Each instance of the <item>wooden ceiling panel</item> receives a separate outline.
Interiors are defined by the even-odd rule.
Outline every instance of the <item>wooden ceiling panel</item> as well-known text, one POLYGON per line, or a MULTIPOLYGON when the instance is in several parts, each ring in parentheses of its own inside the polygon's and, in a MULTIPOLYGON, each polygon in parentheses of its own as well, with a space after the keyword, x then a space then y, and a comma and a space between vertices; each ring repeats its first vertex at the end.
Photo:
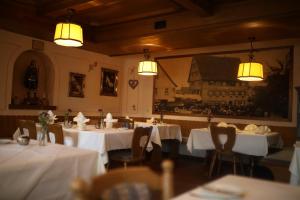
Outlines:
POLYGON ((52 41, 56 22, 66 19, 67 9, 71 8, 76 9, 76 15, 71 19, 82 25, 84 30, 84 49, 111 55, 120 55, 140 53, 145 47, 153 51, 168 51, 176 49, 191 48, 216 45, 222 45, 246 42, 249 36, 254 36, 259 40, 269 40, 296 37, 300 37, 300 1, 296 0, 275 1, 271 0, 159 0, 38 0, 1 0, 0 5, 0 28, 46 40, 52 41), (154 24, 159 21, 164 21, 160 29, 156 29, 154 24))
POLYGON ((104 5, 97 8, 80 13, 77 15, 77 19, 83 22, 87 22, 89 24, 96 26, 101 26, 116 24, 121 24, 119 23, 149 18, 164 15, 177 12, 182 9, 180 7, 170 1, 152 0, 146 0, 142 1, 138 0, 118 0, 120 1, 112 6, 108 6, 104 5))

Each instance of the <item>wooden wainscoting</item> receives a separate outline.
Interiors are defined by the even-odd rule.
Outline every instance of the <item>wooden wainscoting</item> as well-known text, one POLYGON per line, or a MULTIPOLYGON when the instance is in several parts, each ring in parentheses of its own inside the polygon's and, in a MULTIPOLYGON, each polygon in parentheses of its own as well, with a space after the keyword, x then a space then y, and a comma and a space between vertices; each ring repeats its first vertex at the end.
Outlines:
MULTIPOLYGON (((164 120, 165 123, 177 124, 181 126, 182 136, 184 137, 188 137, 190 133, 190 130, 194 128, 203 128, 208 127, 208 123, 207 122, 195 121, 179 120, 165 119, 164 120)), ((269 126, 272 131, 281 133, 282 134, 282 138, 285 146, 292 146, 295 142, 296 141, 297 129, 296 127, 287 127, 273 126, 269 126)), ((245 129, 243 128, 247 125, 245 124, 234 124, 240 129, 245 129)), ((134 118, 135 121, 146 121, 146 118, 134 118)), ((216 123, 212 123, 215 124, 216 126, 216 123)))
MULTIPOLYGON (((0 115, 0 125, 1 129, 0 134, 0 138, 7 138, 12 137, 12 136, 15 131, 17 127, 17 120, 20 119, 24 119, 37 121, 38 120, 37 116, 33 116, 11 115, 0 115)), ((183 137, 188 137, 191 129, 196 128, 202 128, 207 127, 207 122, 194 121, 180 120, 165 119, 164 122, 167 123, 177 124, 181 126, 181 129, 183 137)), ((282 134, 282 138, 285 146, 291 146, 295 143, 296 139, 297 128, 295 127, 286 127, 274 126, 270 126, 271 130, 274 131, 278 132, 282 134)), ((90 124, 95 124, 99 118, 100 117, 94 116, 88 116, 86 117, 91 119, 90 124)), ((134 118, 135 121, 146 121, 146 118, 134 118)), ((243 129, 245 126, 245 124, 235 124, 239 127, 237 128, 243 129)), ((63 116, 59 116, 57 121, 63 121, 63 116)), ((73 115, 72 117, 69 118, 73 118, 73 115)))
POLYGON ((17 127, 17 120, 19 119, 32 120, 37 121, 38 119, 38 117, 36 116, 31 116, 13 115, 6 115, 4 116, 0 115, 0 125, 1 129, 0 134, 0 138, 11 138, 17 127))

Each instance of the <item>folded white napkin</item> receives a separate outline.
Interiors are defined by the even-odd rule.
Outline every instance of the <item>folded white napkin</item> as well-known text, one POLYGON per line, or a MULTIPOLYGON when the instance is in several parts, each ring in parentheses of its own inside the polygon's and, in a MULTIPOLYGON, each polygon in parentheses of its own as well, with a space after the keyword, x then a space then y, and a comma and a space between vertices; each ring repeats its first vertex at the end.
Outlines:
POLYGON ((85 130, 86 128, 86 123, 90 121, 90 119, 86 118, 83 114, 82 112, 79 112, 76 117, 73 118, 73 121, 77 122, 77 128, 80 130, 85 130))
POLYGON ((245 194, 245 191, 241 188, 239 186, 226 184, 214 184, 212 185, 204 186, 190 193, 190 195, 196 197, 200 199, 217 199, 215 200, 224 199, 242 199, 245 194))
POLYGON ((86 118, 83 114, 82 112, 79 112, 76 117, 73 118, 73 122, 74 121, 78 123, 86 123, 90 121, 90 119, 86 118))
POLYGON ((47 112, 49 116, 49 124, 54 124, 55 120, 57 120, 56 115, 54 115, 54 113, 50 110, 47 112))
POLYGON ((113 119, 113 118, 111 113, 107 113, 106 118, 105 117, 104 122, 111 123, 119 122, 118 121, 118 119, 113 119))
POLYGON ((267 126, 259 126, 256 131, 257 134, 266 134, 271 132, 271 129, 267 126))
POLYGON ((229 125, 225 122, 219 122, 217 125, 217 127, 227 127, 229 125))
POLYGON ((150 119, 146 120, 146 123, 153 123, 155 120, 155 118, 153 117, 150 119))
POLYGON ((228 124, 227 127, 231 127, 235 128, 236 132, 237 131, 239 130, 236 125, 232 124, 228 124))
POLYGON ((256 132, 256 131, 258 127, 254 124, 248 124, 250 125, 246 125, 244 129, 246 131, 252 132, 256 132))
MULTIPOLYGON (((21 132, 19 128, 17 128, 13 135, 13 139, 16 140, 21 134, 21 132)), ((24 128, 23 131, 24 135, 29 136, 29 130, 24 128)))

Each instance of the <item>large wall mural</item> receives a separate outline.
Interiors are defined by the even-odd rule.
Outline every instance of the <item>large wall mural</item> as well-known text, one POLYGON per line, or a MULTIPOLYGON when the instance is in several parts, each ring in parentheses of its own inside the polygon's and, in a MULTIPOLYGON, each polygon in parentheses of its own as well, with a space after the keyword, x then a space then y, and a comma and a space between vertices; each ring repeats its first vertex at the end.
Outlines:
POLYGON ((225 116, 244 118, 268 118, 272 120, 288 120, 290 117, 291 95, 292 81, 291 76, 293 64, 293 47, 279 47, 281 48, 263 49, 255 50, 255 61, 262 63, 264 68, 264 80, 259 82, 253 82, 239 81, 237 78, 238 64, 248 60, 248 51, 239 52, 217 53, 209 55, 205 54, 171 57, 166 57, 156 58, 159 64, 158 73, 154 81, 154 91, 153 112, 156 113, 164 112, 166 114, 196 116, 205 116, 210 112, 215 116, 221 117, 225 116))

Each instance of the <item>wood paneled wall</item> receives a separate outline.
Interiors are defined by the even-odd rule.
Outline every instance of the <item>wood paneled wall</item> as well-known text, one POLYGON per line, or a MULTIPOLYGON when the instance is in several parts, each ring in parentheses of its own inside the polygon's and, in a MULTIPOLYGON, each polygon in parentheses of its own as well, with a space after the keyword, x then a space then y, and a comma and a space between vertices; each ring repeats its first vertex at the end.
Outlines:
MULTIPOLYGON (((17 127, 17 120, 20 119, 24 119, 37 121, 38 120, 37 116, 21 116, 16 115, 12 116, 6 116, 8 115, 4 116, 0 116, 0 138, 7 138, 12 137, 13 134, 17 127)), ((196 128, 202 128, 207 127, 207 122, 193 121, 179 120, 175 120, 165 119, 164 122, 169 123, 175 124, 179 124, 181 127, 181 129, 183 137, 188 137, 191 129, 196 128)), ((270 126, 271 130, 274 131, 278 132, 282 134, 282 138, 284 142, 285 146, 291 146, 295 143, 296 139, 296 135, 297 129, 296 127, 288 127, 270 126)), ((91 119, 91 124, 95 124, 98 118, 97 116, 89 116, 87 117, 91 119)), ((146 118, 134 118, 135 121, 146 121, 146 118)), ((235 124, 239 127, 237 128, 243 129, 245 125, 246 124, 235 124)), ((63 116, 59 116, 58 122, 59 121, 63 121, 63 116)))
MULTIPOLYGON (((208 126, 207 122, 194 121, 178 120, 164 119, 165 124, 166 123, 177 124, 181 126, 181 129, 183 137, 188 137, 191 129, 196 128, 203 128, 208 127, 208 126)), ((297 129, 296 127, 286 127, 274 126, 270 126, 270 129, 275 132, 278 132, 282 134, 282 138, 285 146, 292 146, 295 142, 296 141, 297 129)), ((246 124, 234 124, 240 129, 244 129, 244 128, 246 124)), ((146 118, 135 118, 135 121, 146 121, 146 118)), ((215 124, 217 123, 212 123, 215 124)))

